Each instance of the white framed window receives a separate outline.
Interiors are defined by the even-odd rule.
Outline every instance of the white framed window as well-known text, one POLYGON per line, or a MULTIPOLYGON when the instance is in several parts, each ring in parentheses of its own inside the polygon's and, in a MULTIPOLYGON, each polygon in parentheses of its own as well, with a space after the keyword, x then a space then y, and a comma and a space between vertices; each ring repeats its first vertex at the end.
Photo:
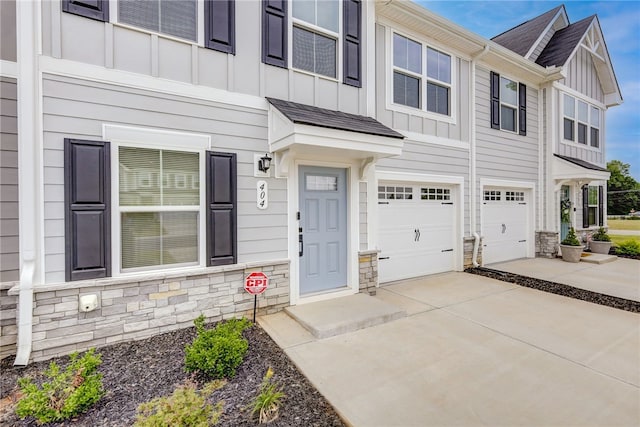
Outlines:
POLYGON ((441 120, 451 121, 454 117, 454 82, 455 63, 451 55, 416 38, 391 31, 389 46, 390 52, 390 62, 389 97, 392 107, 398 109, 405 109, 414 115, 416 110, 420 110, 441 120))
POLYGON ((599 224, 599 220, 598 216, 599 212, 599 188, 596 186, 588 186, 588 225, 593 226, 599 224))
POLYGON ((433 188, 421 188, 421 200, 427 200, 448 201, 451 199, 451 190, 446 188, 433 188))
POLYGON ((500 128, 507 131, 516 132, 518 128, 518 82, 515 81, 502 76, 500 76, 500 128))
POLYGON ((339 0, 293 0, 291 9, 292 35, 292 66, 297 69, 335 79, 339 78, 339 69, 341 21, 341 9, 339 0))
POLYGON ((147 30, 161 35, 202 44, 204 40, 204 0, 118 0, 112 3, 111 21, 130 26, 147 30))
POLYGON ((103 139, 111 141, 112 175, 112 209, 111 213, 112 227, 111 238, 113 269, 113 276, 136 272, 206 265, 206 195, 204 186, 206 151, 210 145, 210 136, 206 135, 104 124, 103 129, 103 139))
POLYGON ((563 104, 563 140, 570 141, 595 148, 600 148, 600 133, 601 109, 575 97, 564 93, 562 98, 563 104))

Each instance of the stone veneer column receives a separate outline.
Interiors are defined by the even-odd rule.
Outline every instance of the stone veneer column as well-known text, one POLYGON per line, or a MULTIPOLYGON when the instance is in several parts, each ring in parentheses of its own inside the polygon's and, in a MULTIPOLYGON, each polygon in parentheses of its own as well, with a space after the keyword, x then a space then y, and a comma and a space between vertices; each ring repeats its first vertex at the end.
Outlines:
MULTIPOLYGON (((473 268, 473 249, 475 240, 474 237, 464 237, 463 242, 463 269, 473 268)), ((480 238, 477 257, 477 261, 479 265, 482 265, 482 238, 480 238)))
POLYGON ((535 238, 535 247, 536 257, 554 258, 558 252, 558 232, 550 231, 537 231, 535 238))
POLYGON ((375 295, 378 284, 378 258, 379 250, 359 251, 359 291, 363 293, 367 293, 371 295, 375 295))

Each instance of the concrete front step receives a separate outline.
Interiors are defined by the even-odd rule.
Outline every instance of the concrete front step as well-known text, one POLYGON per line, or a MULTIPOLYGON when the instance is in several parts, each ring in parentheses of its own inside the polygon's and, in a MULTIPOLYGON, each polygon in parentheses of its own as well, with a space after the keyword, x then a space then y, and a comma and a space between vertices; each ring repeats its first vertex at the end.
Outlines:
POLYGON ((350 296, 331 299, 329 300, 287 307, 285 312, 311 333, 314 337, 322 339, 393 321, 407 316, 406 312, 395 306, 365 294, 356 294, 350 296))
POLYGON ((619 258, 614 255, 602 254, 583 252, 580 261, 583 262, 595 264, 603 264, 615 261, 619 258))

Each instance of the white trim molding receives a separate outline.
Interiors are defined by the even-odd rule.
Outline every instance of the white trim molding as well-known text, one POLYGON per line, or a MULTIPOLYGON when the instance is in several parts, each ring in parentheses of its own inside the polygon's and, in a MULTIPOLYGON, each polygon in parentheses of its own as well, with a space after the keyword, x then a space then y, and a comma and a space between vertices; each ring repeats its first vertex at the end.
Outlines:
POLYGON ((0 76, 5 77, 14 78, 18 79, 18 66, 17 62, 10 61, 4 60, 0 60, 0 76))

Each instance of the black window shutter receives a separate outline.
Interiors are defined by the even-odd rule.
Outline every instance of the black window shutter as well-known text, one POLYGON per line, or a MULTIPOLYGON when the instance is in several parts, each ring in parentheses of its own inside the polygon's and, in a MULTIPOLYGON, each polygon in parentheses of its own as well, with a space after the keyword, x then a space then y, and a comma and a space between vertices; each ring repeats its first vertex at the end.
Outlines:
POLYGON ((82 16, 88 18, 104 22, 109 22, 109 0, 62 0, 62 11, 82 16))
POLYGON ((526 98, 527 94, 526 89, 526 85, 520 83, 519 86, 519 135, 526 135, 527 120, 526 107, 526 98))
POLYGON ((588 219, 589 213, 588 200, 589 186, 585 184, 582 188, 583 216, 583 228, 588 228, 589 226, 589 217, 588 219))
POLYGON ((603 186, 599 186, 598 197, 598 210, 599 226, 604 226, 604 188, 603 186))
POLYGON ((287 0, 262 0, 263 7, 262 16, 262 62, 267 64, 285 68, 287 67, 287 35, 288 31, 287 24, 287 0))
POLYGON ((206 163, 206 169, 207 237, 207 266, 233 264, 237 263, 237 244, 236 221, 237 213, 236 168, 236 153, 229 153, 207 152, 206 163))
POLYGON ((205 47, 211 49, 231 54, 235 54, 235 0, 205 0, 204 8, 205 18, 205 47))
POLYGON ((500 75, 494 72, 490 72, 490 93, 491 101, 490 105, 491 115, 491 127, 495 129, 500 129, 500 75))
POLYGON ((111 276, 110 239, 111 235, 110 206, 110 142, 64 139, 65 223, 65 247, 66 281, 71 281, 107 277, 111 276))
POLYGON ((351 86, 362 87, 361 78, 361 0, 345 0, 343 8, 344 54, 344 83, 351 86))

